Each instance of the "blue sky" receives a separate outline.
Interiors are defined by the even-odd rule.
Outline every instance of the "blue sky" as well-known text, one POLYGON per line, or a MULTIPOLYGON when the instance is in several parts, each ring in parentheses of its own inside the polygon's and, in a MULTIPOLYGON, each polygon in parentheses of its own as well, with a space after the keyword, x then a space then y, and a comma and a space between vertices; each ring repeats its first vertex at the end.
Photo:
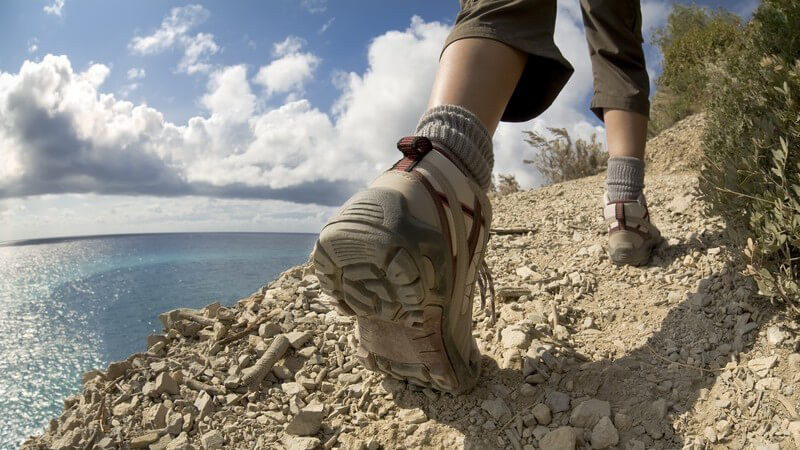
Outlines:
MULTIPOLYGON (((130 232, 191 231, 317 231, 340 201, 395 159, 394 141, 411 132, 424 108, 441 46, 459 9, 456 1, 373 2, 338 0, 195 2, 127 2, 94 0, 0 1, 0 182, 0 241, 51 236, 130 232)), ((521 160, 531 156, 520 132, 550 126, 566 127, 578 137, 603 130, 587 108, 591 92, 591 74, 577 0, 559 2, 556 42, 577 71, 554 105, 541 117, 522 124, 501 124, 494 138, 497 172, 514 173, 524 186, 536 186, 540 177, 521 160)), ((670 7, 664 1, 642 1, 645 33, 664 23, 670 7)), ((724 7, 747 17, 756 5, 755 0, 698 1, 708 7, 724 7)), ((661 71, 656 50, 645 47, 652 79, 661 71)))

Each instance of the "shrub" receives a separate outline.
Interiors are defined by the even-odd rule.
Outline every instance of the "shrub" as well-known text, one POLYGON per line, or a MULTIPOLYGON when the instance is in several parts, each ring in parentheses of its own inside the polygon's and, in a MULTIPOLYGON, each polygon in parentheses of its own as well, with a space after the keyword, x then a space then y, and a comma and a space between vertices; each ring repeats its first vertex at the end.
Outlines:
POLYGON ((497 184, 496 191, 499 195, 503 196, 520 191, 520 186, 518 182, 513 174, 499 174, 498 176, 499 180, 497 184))
POLYGON ((547 128, 555 137, 547 138, 533 131, 525 131, 526 136, 525 141, 538 151, 532 160, 524 160, 525 163, 533 164, 545 178, 547 184, 556 183, 592 175, 600 172, 606 168, 608 158, 608 154, 603 148, 602 143, 597 140, 597 135, 593 134, 590 141, 579 139, 573 144, 572 140, 566 130, 562 128, 547 128))
POLYGON ((663 72, 656 81, 657 89, 651 105, 651 119, 649 127, 649 135, 654 135, 689 115, 702 111, 708 102, 708 79, 707 66, 715 62, 735 43, 742 32, 740 21, 737 15, 721 9, 713 11, 697 6, 674 4, 665 26, 655 31, 651 40, 652 45, 659 47, 663 57, 663 72))
POLYGON ((728 54, 709 74, 715 87, 707 113, 707 127, 704 137, 705 159, 701 174, 701 193, 711 203, 710 212, 720 214, 727 222, 735 237, 744 248, 743 256, 750 273, 754 275, 762 293, 791 305, 796 312, 800 312, 800 183, 800 35, 800 3, 795 0, 764 0, 755 12, 739 51, 728 54))

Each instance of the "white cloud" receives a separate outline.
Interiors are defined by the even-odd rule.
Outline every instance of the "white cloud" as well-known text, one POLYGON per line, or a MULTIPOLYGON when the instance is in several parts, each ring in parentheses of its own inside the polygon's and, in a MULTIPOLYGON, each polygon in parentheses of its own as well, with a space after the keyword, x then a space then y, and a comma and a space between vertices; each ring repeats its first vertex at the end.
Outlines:
POLYGON ((62 15, 62 10, 64 6, 65 0, 54 0, 52 4, 44 6, 43 9, 44 13, 60 16, 62 15))
POLYGON ((175 46, 182 47, 184 54, 178 66, 178 71, 190 74, 201 72, 208 72, 211 68, 207 61, 209 57, 217 53, 221 49, 214 41, 214 34, 200 33, 193 36, 188 35, 189 30, 206 21, 210 15, 209 11, 200 5, 189 5, 173 8, 157 30, 148 36, 135 36, 128 45, 133 54, 145 55, 158 54, 175 46))
POLYGON ((664 2, 660 0, 644 0, 641 2, 642 20, 642 28, 643 34, 648 35, 652 33, 652 31, 665 25, 671 9, 671 3, 664 2))
POLYGON ((309 12, 314 14, 319 13, 325 12, 327 9, 327 0, 302 0, 301 5, 309 12))
POLYGON ((227 67, 211 75, 208 85, 209 91, 202 99, 202 103, 211 111, 212 115, 239 122, 245 121, 251 117, 255 109, 255 97, 252 93, 246 75, 246 67, 242 65, 227 67))
POLYGON ((207 62, 209 56, 216 54, 220 49, 213 39, 213 35, 205 33, 199 33, 195 36, 181 38, 185 49, 184 55, 178 66, 178 70, 190 74, 201 72, 205 73, 209 71, 211 67, 207 62))
POLYGON ((34 37, 28 42, 28 46, 27 50, 29 54, 35 53, 38 49, 38 39, 34 37))
POLYGON ((138 84, 140 83, 129 83, 123 86, 119 91, 120 97, 124 98, 128 98, 134 91, 138 89, 140 85, 138 84))
POLYGON ((264 87, 268 95, 276 93, 285 93, 293 90, 297 91, 301 91, 305 83, 313 78, 313 73, 320 61, 318 57, 310 53, 291 53, 272 62, 266 66, 262 66, 253 80, 264 87))
POLYGON ((145 77, 146 73, 145 69, 141 68, 132 68, 128 70, 127 74, 127 78, 130 80, 141 79, 145 77))
POLYGON ((290 54, 299 52, 306 43, 305 39, 295 36, 291 35, 287 36, 285 40, 274 44, 273 47, 273 52, 274 56, 279 57, 284 56, 290 54))
POLYGON ((133 38, 129 44, 129 47, 134 53, 142 55, 155 54, 164 51, 172 46, 192 28, 206 21, 210 15, 209 11, 200 5, 188 5, 184 7, 178 7, 171 9, 169 15, 163 19, 160 28, 156 30, 153 34, 146 36, 137 36, 133 38))
MULTIPOLYGON (((167 122, 161 112, 144 104, 136 105, 99 91, 110 69, 97 64, 82 72, 74 71, 67 56, 46 55, 40 62, 26 61, 18 73, 0 73, 0 198, 63 193, 95 193, 120 195, 197 196, 271 199, 333 205, 343 200, 356 186, 365 184, 399 157, 395 146, 398 138, 412 133, 420 115, 424 112, 442 44, 450 29, 448 25, 414 17, 406 30, 386 32, 369 44, 367 69, 362 73, 341 73, 335 80, 340 93, 330 113, 321 111, 298 92, 298 85, 265 76, 275 92, 291 85, 292 99, 281 105, 267 107, 260 103, 244 65, 230 66, 211 71, 205 95, 199 100, 209 113, 189 119, 184 125, 167 122), (414 67, 414 71, 399 71, 397 67, 414 67)), ((527 185, 535 184, 536 173, 521 161, 532 156, 520 130, 559 126, 582 135, 593 132, 585 99, 591 91, 591 73, 578 15, 568 9, 557 27, 557 41, 579 71, 547 114, 526 124, 502 124, 494 138, 498 172, 513 172, 527 185)), ((287 39, 284 52, 276 61, 304 53, 287 39)))
POLYGON ((331 26, 335 20, 335 17, 332 17, 332 18, 322 25, 318 31, 319 34, 322 34, 326 32, 331 26))

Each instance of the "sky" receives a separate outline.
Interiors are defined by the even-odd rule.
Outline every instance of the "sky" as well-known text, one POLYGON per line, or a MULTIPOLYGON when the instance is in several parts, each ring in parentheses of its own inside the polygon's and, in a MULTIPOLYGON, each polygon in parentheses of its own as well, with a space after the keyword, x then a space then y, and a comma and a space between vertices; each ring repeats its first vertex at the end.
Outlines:
MULTIPOLYGON (((458 2, 411 0, 396 2, 341 0, 289 0, 205 2, 82 0, 7 0, 0 5, 0 241, 62 236, 121 233, 207 231, 268 231, 317 232, 345 199, 398 159, 397 139, 411 134, 426 105, 442 46, 458 12, 458 2)), ((576 71, 556 101, 543 115, 525 123, 501 123, 494 136, 495 173, 513 173, 524 188, 538 186, 542 179, 532 166, 522 163, 533 155, 522 131, 561 127, 584 139, 604 129, 588 109, 592 91, 591 68, 583 31, 578 0, 559 0, 555 42, 576 71)), ((648 44, 651 31, 665 23, 670 7, 668 1, 642 0, 643 28, 651 86, 661 70, 659 53, 648 44)), ((748 18, 758 0, 703 0, 697 5, 726 8, 748 18)))

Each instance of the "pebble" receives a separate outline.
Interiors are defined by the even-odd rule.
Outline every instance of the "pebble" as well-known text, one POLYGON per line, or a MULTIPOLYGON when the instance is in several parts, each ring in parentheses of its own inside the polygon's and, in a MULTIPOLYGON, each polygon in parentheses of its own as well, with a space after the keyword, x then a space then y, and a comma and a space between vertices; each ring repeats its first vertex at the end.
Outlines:
POLYGON ((796 447, 800 448, 800 420, 794 421, 790 423, 788 427, 788 431, 794 441, 796 447))
POLYGON ((314 403, 305 407, 296 415, 292 419, 289 423, 285 431, 290 434, 300 436, 310 436, 315 434, 319 431, 324 415, 324 405, 318 403, 314 403))
POLYGON ((552 420, 552 416, 550 408, 546 405, 541 403, 537 403, 532 409, 532 413, 538 424, 543 425, 549 425, 552 420))
POLYGON ((769 326, 766 331, 766 335, 768 343, 773 346, 777 346, 781 344, 787 337, 786 333, 776 326, 769 326))
POLYGON ((611 412, 609 402, 595 399, 590 399, 579 404, 571 413, 569 423, 574 426, 581 428, 591 428, 595 426, 601 418, 610 416, 611 412))
POLYGON ((621 413, 616 413, 614 416, 614 423, 616 428, 621 431, 627 431, 631 429, 633 422, 631 417, 625 414, 621 413))
POLYGON ((504 328, 501 332, 501 345, 506 349, 520 348, 519 349, 525 348, 528 341, 528 336, 521 327, 512 326, 504 328))
POLYGON ((558 413, 563 412, 568 410, 570 405, 570 399, 569 395, 561 392, 556 391, 552 391, 546 395, 545 404, 550 407, 551 411, 554 413, 558 413))
POLYGON ((604 449, 616 445, 619 441, 619 437, 617 429, 614 426, 610 418, 606 416, 601 418, 593 428, 591 435, 591 443, 593 449, 604 449))
POLYGON ((484 400, 480 406, 485 410, 495 419, 501 421, 505 421, 511 418, 512 413, 508 406, 502 398, 497 398, 493 400, 484 400))
POLYGON ((222 434, 217 430, 211 430, 202 435, 200 439, 204 450, 219 450, 223 448, 224 443, 224 439, 222 434))
POLYGON ((540 440, 539 445, 542 450, 575 450, 577 439, 577 434, 574 428, 567 426, 563 426, 549 432, 540 440))
POLYGON ((295 332, 286 333, 285 336, 288 340, 293 349, 300 350, 306 343, 312 339, 312 335, 310 333, 302 331, 293 331, 295 332))
POLYGON ((312 450, 317 449, 321 445, 321 441, 317 438, 312 437, 308 437, 286 436, 283 441, 284 446, 286 450, 312 450))
POLYGON ((777 356, 771 356, 769 357, 758 358, 750 360, 747 364, 747 366, 751 371, 758 376, 763 377, 767 375, 772 367, 776 364, 777 360, 777 356))
POLYGON ((398 414, 398 417, 404 422, 410 424, 420 424, 426 422, 428 418, 424 411, 419 408, 414 408, 412 409, 401 409, 398 414))

